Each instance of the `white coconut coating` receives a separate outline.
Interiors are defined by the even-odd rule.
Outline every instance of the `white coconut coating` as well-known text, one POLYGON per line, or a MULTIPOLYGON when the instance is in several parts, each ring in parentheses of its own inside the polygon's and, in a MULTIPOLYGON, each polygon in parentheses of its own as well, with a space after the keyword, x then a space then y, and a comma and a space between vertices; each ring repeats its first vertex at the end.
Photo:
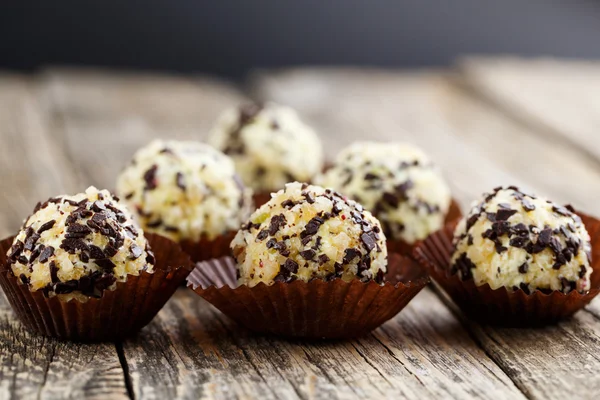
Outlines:
POLYGON ((117 182, 117 192, 135 213, 138 220, 143 228, 178 241, 188 239, 196 241, 203 237, 211 240, 222 234, 237 229, 249 217, 252 207, 252 191, 244 186, 236 173, 233 161, 227 156, 208 145, 199 142, 155 140, 145 147, 137 151, 131 162, 121 173, 117 182))
POLYGON ((337 157, 333 167, 315 179, 316 183, 325 187, 330 187, 355 200, 373 213, 381 223, 388 239, 401 239, 411 244, 426 237, 442 227, 451 202, 451 194, 449 188, 439 170, 431 161, 427 155, 415 146, 399 143, 357 142, 342 150, 337 157))
POLYGON ((211 132, 209 142, 234 159, 237 170, 245 184, 260 192, 279 190, 288 182, 299 181, 310 181, 322 169, 323 163, 322 145, 316 133, 304 123, 293 109, 272 103, 261 105, 253 104, 227 110, 220 116, 211 132))
POLYGON ((106 190, 99 190, 91 186, 86 192, 70 196, 64 195, 52 198, 42 204, 38 203, 32 215, 27 218, 22 228, 15 238, 12 246, 7 255, 13 274, 30 287, 31 291, 43 290, 49 295, 61 295, 98 296, 104 289, 114 289, 117 282, 127 281, 127 275, 137 275, 142 271, 153 272, 154 258, 143 232, 137 225, 128 209, 106 190))
POLYGON ((574 290, 585 292, 590 289, 590 276, 592 272, 590 265, 591 244, 589 235, 581 220, 569 206, 563 207, 541 198, 526 194, 513 187, 504 189, 497 188, 472 208, 466 217, 462 219, 455 230, 454 239, 456 249, 452 259, 452 272, 458 272, 462 279, 472 278, 477 286, 488 283, 493 290, 503 286, 510 290, 523 289, 527 294, 537 290, 568 292, 574 290))
POLYGON ((377 220, 359 204, 329 189, 294 182, 285 185, 285 189, 273 194, 271 200, 255 211, 233 240, 231 246, 238 263, 239 283, 253 286, 261 282, 268 284, 279 281, 288 282, 298 279, 308 281, 317 278, 328 280, 338 277, 346 281, 358 278, 363 281, 374 280, 381 283, 387 266, 387 253, 384 235, 377 220))

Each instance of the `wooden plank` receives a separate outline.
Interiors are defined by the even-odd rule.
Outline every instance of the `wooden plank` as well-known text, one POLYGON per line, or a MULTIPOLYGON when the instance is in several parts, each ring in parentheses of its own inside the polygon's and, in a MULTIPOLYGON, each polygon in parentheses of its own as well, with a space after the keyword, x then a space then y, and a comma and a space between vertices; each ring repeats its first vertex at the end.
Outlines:
POLYGON ((485 349, 487 354, 507 373, 528 398, 543 399, 559 399, 565 393, 571 393, 578 398, 592 398, 600 388, 600 380, 595 372, 599 365, 600 330, 598 328, 599 319, 588 312, 580 312, 574 316, 572 320, 562 322, 557 325, 539 329, 494 328, 477 324, 464 317, 451 301, 441 290, 437 293, 442 296, 485 349))
POLYGON ((470 339, 445 306, 428 289, 419 295, 404 311, 373 334, 354 341, 317 341, 285 340, 253 334, 238 326, 192 292, 181 289, 137 339, 124 342, 124 353, 130 367, 134 392, 142 398, 290 398, 322 398, 333 399, 376 398, 396 396, 408 398, 426 397, 443 398, 522 398, 521 394, 507 377, 470 339), (161 382, 157 383, 156 376, 162 376, 161 382))
POLYGON ((72 190, 76 185, 71 173, 62 173, 67 169, 62 149, 49 137, 46 126, 48 121, 38 104, 34 87, 24 78, 20 76, 0 74, 0 137, 2 141, 0 147, 0 203, 3 211, 0 217, 0 234, 4 237, 16 231, 39 200, 48 198, 66 190, 72 190))
POLYGON ((123 370, 113 344, 79 344, 59 341, 30 334, 15 318, 3 295, 0 304, 0 399, 31 399, 35 398, 54 399, 73 398, 100 399, 105 398, 124 399, 129 398, 124 382, 123 370))
POLYGON ((596 168, 600 162, 600 137, 597 132, 600 125, 600 62, 583 60, 523 59, 508 57, 471 57, 463 60, 460 64, 461 70, 465 79, 479 95, 493 102, 513 117, 539 129, 546 134, 549 140, 556 140, 575 147, 582 153, 597 161, 596 168))
POLYGON ((192 140, 203 140, 220 112, 224 109, 245 101, 244 97, 230 84, 211 79, 196 79, 171 76, 89 70, 50 69, 43 74, 43 94, 44 104, 61 134, 61 140, 72 163, 77 166, 81 179, 87 183, 110 189, 114 188, 116 177, 136 150, 154 138, 192 140))
MULTIPOLYGON (((0 298, 0 399, 26 399, 35 398, 56 399, 68 397, 101 398, 128 398, 123 372, 115 346, 110 344, 88 345, 67 343, 30 334, 16 320, 4 295, 0 298)), ((3 237, 16 231, 37 201, 65 192, 71 192, 79 185, 61 148, 49 134, 47 117, 37 99, 37 86, 24 77, 0 73, 0 137, 2 141, 0 148, 0 206, 2 213, 0 220, 0 231, 3 237)))
MULTIPOLYGON (((568 201, 592 211, 599 208, 594 202, 598 192, 590 186, 591 196, 576 190, 577 184, 589 185, 598 181, 598 173, 574 146, 561 152, 561 144, 553 143, 531 127, 509 118, 489 105, 478 101, 451 75, 433 71, 418 73, 397 73, 378 71, 347 71, 314 69, 286 71, 255 76, 254 86, 259 97, 289 104, 303 112, 318 129, 325 127, 331 132, 363 132, 363 137, 379 140, 408 140, 422 146, 443 168, 463 204, 499 183, 519 185, 561 201, 568 201)), ((457 312, 464 326, 507 375, 530 398, 563 398, 572 394, 575 386, 579 397, 592 397, 600 381, 594 371, 600 367, 598 358, 587 355, 596 353, 597 335, 600 331, 600 321, 584 310, 572 320, 551 328, 536 330, 510 330, 482 327, 465 319, 457 312), (558 355, 568 349, 569 358, 558 355), (525 345, 526 354, 524 358, 520 348, 525 345)), ((332 144, 330 155, 340 147, 332 144)), ((389 336, 398 336, 394 330, 389 336)))

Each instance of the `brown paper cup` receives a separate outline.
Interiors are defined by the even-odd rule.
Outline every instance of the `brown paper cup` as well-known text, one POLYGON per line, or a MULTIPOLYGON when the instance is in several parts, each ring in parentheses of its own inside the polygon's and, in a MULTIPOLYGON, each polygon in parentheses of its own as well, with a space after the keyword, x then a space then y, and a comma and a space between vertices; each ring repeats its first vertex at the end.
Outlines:
POLYGON ((450 261, 453 251, 452 237, 458 219, 448 224, 445 228, 431 235, 414 249, 414 256, 430 275, 465 313, 469 317, 481 323, 504 326, 525 327, 547 325, 571 316, 590 302, 600 291, 600 221, 592 217, 579 213, 590 235, 592 247, 592 263, 591 290, 585 294, 574 291, 567 294, 557 291, 546 293, 539 290, 527 295, 521 288, 511 293, 504 288, 493 289, 487 284, 477 287, 472 279, 462 281, 457 274, 450 274, 450 261))
POLYGON ((193 262, 198 262, 210 260, 215 258, 219 258, 231 255, 230 244, 237 232, 236 231, 232 231, 211 240, 203 236, 199 241, 183 240, 180 243, 181 248, 189 255, 193 262))
POLYGON ((327 282, 317 278, 309 282, 297 281, 289 283, 277 282, 270 286, 261 283, 253 287, 237 286, 236 273, 237 269, 234 259, 230 257, 199 263, 187 279, 189 287, 237 323, 257 332, 291 337, 332 339, 337 338, 358 337, 373 330, 400 312, 408 303, 430 280, 417 263, 410 259, 399 255, 390 255, 385 285, 380 285, 374 282, 363 283, 358 280, 347 282, 338 279, 327 282))
MULTIPOLYGON (((388 238, 387 245, 388 253, 395 253, 410 257, 412 257, 415 249, 418 246, 419 242, 414 243, 410 244, 400 239, 392 240, 388 238)), ((448 212, 445 218, 445 225, 461 217, 462 213, 460 207, 458 203, 455 199, 452 199, 448 212)))
POLYGON ((126 282, 118 282, 115 290, 105 290, 100 298, 90 298, 85 304, 74 299, 65 303, 57 297, 46 298, 41 290, 32 292, 16 278, 7 266, 6 254, 12 243, 13 237, 0 241, 0 283, 16 315, 27 329, 37 334, 76 341, 109 341, 120 340, 136 333, 150 322, 192 270, 193 265, 188 256, 177 244, 166 238, 155 234, 145 233, 156 258, 155 273, 142 272, 139 276, 128 275, 126 282))

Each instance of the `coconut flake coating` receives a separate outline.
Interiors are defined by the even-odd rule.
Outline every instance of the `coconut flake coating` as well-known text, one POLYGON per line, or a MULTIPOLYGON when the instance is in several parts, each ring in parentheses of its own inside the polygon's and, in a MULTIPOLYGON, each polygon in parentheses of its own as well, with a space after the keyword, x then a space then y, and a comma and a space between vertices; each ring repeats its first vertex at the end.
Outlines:
POLYGON ((285 183, 296 181, 310 181, 323 167, 322 145, 316 133, 308 126, 304 124, 293 109, 272 103, 262 105, 252 104, 227 110, 220 116, 210 134, 210 143, 234 159, 237 170, 245 184, 252 187, 256 191, 262 192, 282 189, 285 183))
POLYGON ((359 204, 329 189, 294 182, 285 185, 285 189, 273 194, 271 200, 258 209, 242 227, 230 245, 238 263, 239 283, 253 286, 261 282, 268 284, 279 281, 288 282, 298 279, 308 281, 317 278, 328 280, 339 277, 347 282, 357 278, 363 281, 374 280, 381 284, 387 265, 387 251, 384 235, 377 220, 359 204))
POLYGON ((74 297, 99 296, 103 290, 116 288, 116 282, 125 282, 128 275, 137 275, 142 271, 153 272, 154 258, 143 232, 137 225, 128 209, 114 196, 109 192, 91 187, 84 192, 73 196, 61 195, 36 206, 32 215, 26 219, 22 228, 15 238, 12 246, 7 255, 13 274, 32 291, 43 290, 50 296, 57 295, 67 295, 74 297))
POLYGON ((504 188, 496 188, 491 194, 485 194, 483 200, 476 204, 457 226, 454 235, 455 251, 452 258, 452 273, 457 272, 462 279, 472 278, 477 286, 488 283, 493 290, 503 286, 510 290, 516 290, 520 288, 528 294, 536 290, 571 292, 573 289, 583 293, 590 289, 590 277, 592 270, 590 264, 591 250, 590 237, 580 218, 575 214, 570 206, 563 207, 541 198, 526 194, 514 187, 504 188))
POLYGON ((451 193, 439 170, 421 150, 411 145, 398 143, 357 142, 342 150, 337 157, 334 166, 317 178, 315 182, 325 187, 331 187, 360 203, 378 218, 388 239, 401 239, 411 244, 426 237, 442 227, 451 202, 451 193))
POLYGON ((145 230, 160 234, 176 241, 187 239, 197 241, 203 236, 210 240, 229 231, 236 230, 249 216, 252 206, 251 190, 245 187, 236 174, 234 164, 230 158, 208 145, 198 142, 155 140, 135 154, 130 164, 121 173, 117 182, 117 192, 136 214, 137 219, 145 230))

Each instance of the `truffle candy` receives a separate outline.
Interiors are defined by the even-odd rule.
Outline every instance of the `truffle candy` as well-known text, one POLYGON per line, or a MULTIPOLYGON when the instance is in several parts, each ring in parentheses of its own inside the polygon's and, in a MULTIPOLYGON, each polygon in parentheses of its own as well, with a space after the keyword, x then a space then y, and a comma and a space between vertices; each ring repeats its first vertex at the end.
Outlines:
POLYGON ((116 282, 125 282, 128 275, 137 275, 142 271, 153 272, 154 258, 142 231, 137 225, 128 209, 107 191, 89 187, 86 192, 72 196, 62 195, 37 205, 32 215, 27 218, 22 228, 15 238, 7 254, 8 262, 14 275, 32 291, 43 290, 50 296, 61 295, 67 300, 74 298, 84 301, 90 296, 99 296, 103 290, 116 288, 116 282))
POLYGON ((337 278, 347 281, 358 278, 363 281, 374 280, 380 284, 386 271, 387 257, 385 237, 377 220, 359 204, 329 189, 295 182, 286 184, 284 189, 272 195, 271 200, 255 211, 248 222, 242 226, 231 244, 234 255, 238 263, 239 283, 254 286, 259 283, 288 282, 295 280, 309 281, 315 278, 327 280, 337 278))
POLYGON ((210 143, 232 157, 245 184, 260 192, 282 189, 285 183, 296 181, 309 181, 322 170, 323 161, 322 148, 319 138, 311 128, 304 124, 293 109, 272 103, 264 105, 252 104, 226 111, 220 116, 210 134, 210 143))
POLYGON ((563 207, 541 198, 526 194, 513 187, 497 188, 491 193, 484 196, 459 223, 454 234, 455 251, 451 263, 452 273, 458 273, 463 280, 472 278, 477 286, 488 283, 493 290, 505 286, 509 291, 521 289, 528 293, 536 290, 569 292, 573 290, 586 293, 590 288, 590 278, 592 271, 590 264, 591 252, 590 237, 581 220, 569 206, 563 207))
POLYGON ((137 152, 130 163, 120 174, 117 184, 117 192, 135 213, 138 220, 144 229, 167 237, 177 241, 188 239, 196 241, 203 237, 210 240, 229 231, 237 230, 242 222, 249 216, 252 207, 251 190, 245 187, 236 174, 233 161, 222 153, 206 144, 195 142, 165 141, 156 140, 137 152))
POLYGON ((422 239, 442 227, 451 202, 450 191, 439 170, 421 150, 408 144, 394 143, 357 142, 341 151, 335 161, 334 166, 315 179, 316 183, 325 187, 330 187, 355 200, 373 213, 379 220, 388 239, 400 239, 410 244, 422 239))

